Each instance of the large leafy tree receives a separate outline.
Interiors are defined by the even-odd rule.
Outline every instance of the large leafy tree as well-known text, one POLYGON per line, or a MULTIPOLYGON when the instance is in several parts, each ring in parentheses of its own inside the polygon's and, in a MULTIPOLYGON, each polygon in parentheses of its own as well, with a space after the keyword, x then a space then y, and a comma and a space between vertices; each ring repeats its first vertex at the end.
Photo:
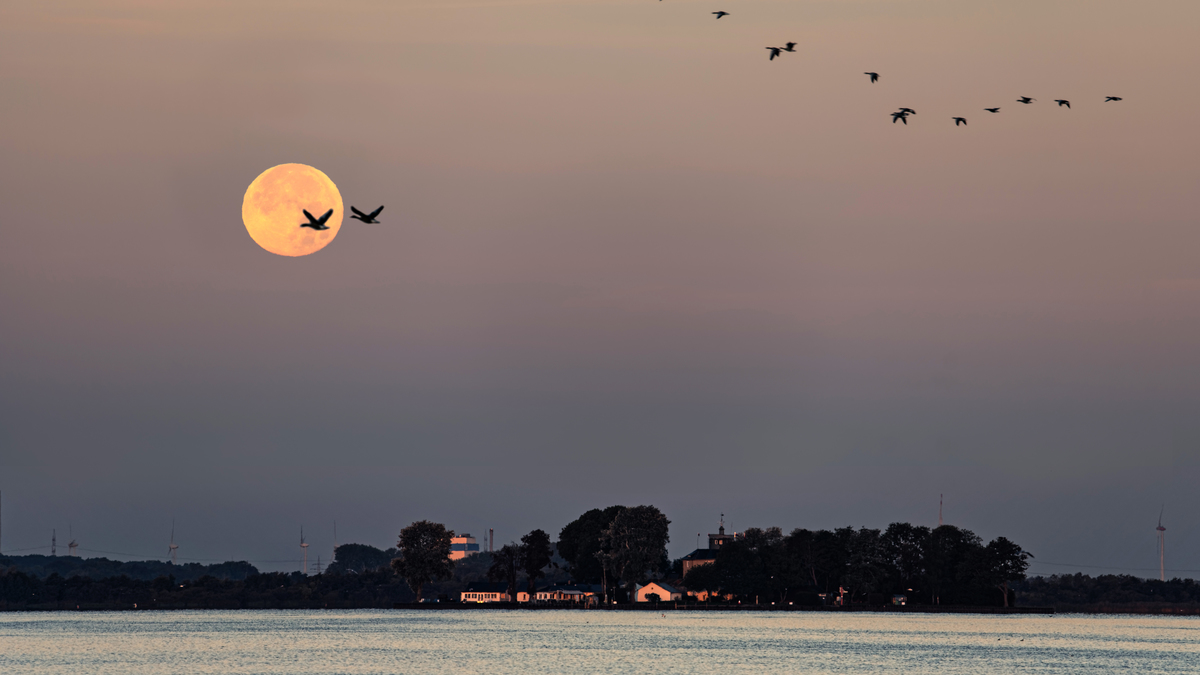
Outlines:
POLYGON ((602 509, 591 509, 562 528, 557 545, 558 553, 567 563, 570 574, 576 582, 593 584, 602 582, 606 572, 597 554, 601 553, 601 536, 618 514, 627 507, 617 505, 602 509))
POLYGON ((517 578, 522 556, 520 547, 514 544, 506 544, 499 550, 492 553, 492 563, 487 573, 489 580, 494 581, 507 581, 507 592, 511 601, 516 601, 517 595, 517 578))
POLYGON ((608 563, 617 580, 625 583, 631 595, 634 584, 652 574, 662 572, 670 567, 665 547, 669 540, 669 521, 660 510, 652 506, 638 506, 625 509, 618 513, 601 537, 601 547, 607 555, 608 563))
POLYGON ((969 590, 974 570, 983 548, 982 540, 972 531, 949 525, 942 525, 932 530, 925 565, 929 578, 931 604, 958 604, 971 600, 969 590))
POLYGON ((535 586, 537 579, 545 576, 544 569, 551 563, 552 551, 548 534, 540 529, 536 529, 521 538, 520 564, 528 579, 528 591, 530 600, 534 599, 536 591, 535 586))
POLYGON ((930 528, 897 522, 890 525, 882 536, 882 541, 887 557, 891 562, 895 577, 893 581, 894 589, 909 592, 918 592, 924 582, 927 548, 930 542, 930 528))
POLYGON ((449 559, 454 532, 441 524, 423 520, 412 523, 401 531, 398 546, 400 556, 392 560, 392 568, 398 574, 403 577, 420 601, 422 586, 436 579, 450 578, 455 562, 449 559))
POLYGON ((1008 608, 1009 582, 1025 580, 1029 565, 1028 559, 1034 557, 1018 545, 1004 537, 999 537, 987 545, 984 550, 985 574, 988 581, 1003 593, 1003 606, 1008 608))

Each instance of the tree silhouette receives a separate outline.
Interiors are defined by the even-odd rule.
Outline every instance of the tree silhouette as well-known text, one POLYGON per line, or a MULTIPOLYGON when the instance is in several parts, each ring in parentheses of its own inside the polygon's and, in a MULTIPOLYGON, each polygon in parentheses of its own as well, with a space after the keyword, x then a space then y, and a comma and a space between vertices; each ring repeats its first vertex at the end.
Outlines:
POLYGON ((601 536, 601 546, 610 556, 609 563, 617 578, 626 584, 632 596, 634 583, 644 579, 652 573, 665 571, 670 566, 666 553, 666 545, 669 540, 669 520, 654 506, 638 506, 625 509, 618 514, 601 536))
POLYGON ((987 545, 984 551, 985 573, 989 581, 1001 591, 1004 597, 1003 606, 1008 608, 1009 582, 1025 580, 1029 564, 1028 559, 1034 557, 1029 553, 1025 551, 1018 545, 1004 537, 998 537, 987 545))
POLYGON ((531 602, 535 597, 536 590, 535 585, 537 579, 545 576, 543 569, 551 563, 552 551, 548 534, 542 530, 536 529, 521 538, 520 564, 528 579, 528 591, 531 602))
POLYGON ((421 601, 421 591, 424 585, 436 579, 448 579, 453 571, 454 561, 449 559, 454 531, 446 529, 444 525, 423 520, 412 523, 401 531, 398 546, 400 557, 392 560, 391 565, 394 571, 404 579, 417 596, 417 602, 421 601))
POLYGON ((626 507, 618 505, 602 509, 591 509, 562 528, 557 545, 558 553, 567 562, 569 571, 576 582, 593 584, 602 582, 607 574, 601 559, 597 554, 601 552, 600 538, 619 512, 624 511, 626 507))
POLYGON ((339 545, 334 552, 334 559, 326 569, 327 573, 343 573, 347 572, 360 573, 370 570, 382 568, 387 568, 398 553, 395 549, 382 550, 373 546, 353 543, 339 545))

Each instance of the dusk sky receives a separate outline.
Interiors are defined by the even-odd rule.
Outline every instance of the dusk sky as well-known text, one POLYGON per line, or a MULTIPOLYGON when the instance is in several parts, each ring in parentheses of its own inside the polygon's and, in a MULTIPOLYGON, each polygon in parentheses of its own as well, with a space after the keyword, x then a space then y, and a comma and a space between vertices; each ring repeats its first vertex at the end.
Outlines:
POLYGON ((688 553, 724 512, 732 528, 935 525, 941 492, 948 523, 1017 541, 1036 556, 1030 571, 1157 574, 1156 519, 1165 508, 1168 576, 1200 576, 1200 99, 1200 2, 1108 0, 473 0, 0 3, 0 468, 4 553, 47 546, 54 527, 63 555, 68 527, 84 549, 165 558, 173 517, 181 560, 248 559, 264 570, 298 568, 300 527, 325 561, 338 540, 392 546, 401 527, 422 518, 505 543, 537 527, 552 533, 593 506, 655 504, 671 519, 671 557, 688 553), (347 220, 329 246, 307 257, 279 257, 257 246, 240 219, 245 189, 265 169, 292 161, 321 169, 336 183, 347 206, 386 207, 377 226, 347 220), (796 52, 769 62, 764 47, 797 41, 796 52), (917 110, 904 126, 888 116, 901 105, 917 110))

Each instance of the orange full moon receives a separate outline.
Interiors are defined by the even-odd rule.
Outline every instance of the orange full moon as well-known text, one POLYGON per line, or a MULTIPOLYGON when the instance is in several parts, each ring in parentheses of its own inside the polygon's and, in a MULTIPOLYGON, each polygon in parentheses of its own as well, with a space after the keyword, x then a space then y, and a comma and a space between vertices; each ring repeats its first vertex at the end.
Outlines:
POLYGON ((343 219, 343 200, 335 184, 321 170, 302 164, 282 164, 264 171, 249 186, 245 194, 242 209, 243 222, 251 238, 265 250, 279 255, 296 257, 310 254, 320 250, 336 237, 343 219), (331 208, 333 213, 326 223, 328 229, 319 231, 300 225, 308 221, 303 212, 307 210, 318 219, 331 208))

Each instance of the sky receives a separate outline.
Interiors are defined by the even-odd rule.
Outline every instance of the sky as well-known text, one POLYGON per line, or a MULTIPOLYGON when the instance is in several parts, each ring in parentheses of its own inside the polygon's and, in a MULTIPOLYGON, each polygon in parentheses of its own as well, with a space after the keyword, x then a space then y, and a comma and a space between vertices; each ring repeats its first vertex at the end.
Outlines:
POLYGON ((0 3, 0 348, 0 480, 3 552, 47 552, 51 530, 77 538, 85 555, 164 559, 173 521, 181 560, 251 559, 263 570, 298 569, 300 528, 326 562, 336 540, 390 546, 404 525, 424 518, 504 544, 537 527, 552 533, 589 508, 653 503, 672 520, 669 554, 681 557, 725 515, 727 527, 885 527, 896 520, 936 526, 940 494, 946 523, 1017 541, 1036 556, 1032 571, 1157 575, 1156 520, 1163 510, 1169 575, 1200 577, 1200 231, 1197 216, 1200 3, 1190 0, 1132 3, 1121 0, 431 0, 0 3), (261 171, 291 161, 319 167, 359 209, 387 205, 378 226, 349 221, 326 249, 302 258, 277 257, 254 244, 239 217, 244 190, 261 171), (764 48, 790 41, 797 51, 770 62, 764 48), (904 126, 888 117, 900 105, 917 110, 904 126))

